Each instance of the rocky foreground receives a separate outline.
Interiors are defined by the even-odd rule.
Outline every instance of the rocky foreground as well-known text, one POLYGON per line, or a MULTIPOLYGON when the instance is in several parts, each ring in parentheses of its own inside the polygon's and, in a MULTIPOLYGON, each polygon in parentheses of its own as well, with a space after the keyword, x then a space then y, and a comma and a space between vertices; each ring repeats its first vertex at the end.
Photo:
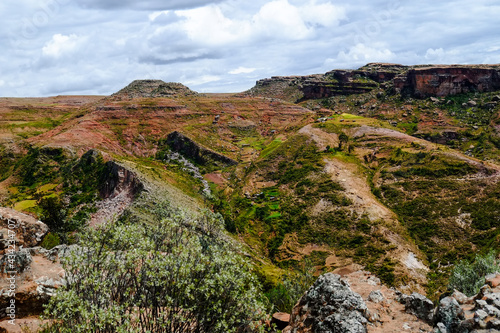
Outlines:
MULTIPOLYGON (((380 280, 367 271, 359 271, 343 276, 330 273, 321 276, 300 300, 294 308, 287 325, 282 331, 286 333, 326 332, 348 333, 361 332, 433 332, 437 333, 500 332, 500 273, 487 276, 486 283, 481 289, 480 293, 472 297, 468 297, 456 290, 451 296, 441 298, 437 307, 426 297, 417 293, 406 295, 394 289, 380 284, 380 280)), ((283 314, 278 314, 273 321, 284 326, 288 318, 283 314)))

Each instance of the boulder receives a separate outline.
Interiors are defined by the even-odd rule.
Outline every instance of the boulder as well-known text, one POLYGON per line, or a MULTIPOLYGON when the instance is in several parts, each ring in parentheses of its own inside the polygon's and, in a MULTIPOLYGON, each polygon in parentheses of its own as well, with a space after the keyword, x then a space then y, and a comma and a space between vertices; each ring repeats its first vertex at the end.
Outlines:
POLYGON ((375 303, 379 303, 383 301, 384 301, 384 297, 380 290, 375 290, 371 292, 370 293, 368 297, 368 301, 374 302, 375 303))
POLYGON ((362 333, 366 331, 366 327, 369 315, 366 305, 360 295, 352 291, 347 283, 341 279, 339 275, 328 273, 319 277, 312 287, 305 294, 294 308, 291 316, 290 325, 283 332, 297 333, 314 332, 362 333))
POLYGON ((275 324, 277 329, 280 330, 281 330, 285 329, 288 325, 290 321, 290 314, 281 312, 277 312, 279 313, 274 313, 271 320, 271 324, 275 324))
POLYGON ((447 332, 458 332, 462 322, 465 318, 464 311, 461 307, 457 300, 451 297, 444 297, 439 303, 436 314, 436 321, 442 323, 446 328, 447 332))
POLYGON ((31 216, 17 211, 13 209, 9 208, 0 207, 0 255, 8 248, 13 236, 15 241, 16 249, 20 247, 33 247, 39 244, 47 233, 49 229, 47 225, 31 216))
POLYGON ((427 323, 432 324, 434 321, 434 303, 424 296, 415 292, 410 295, 402 295, 399 301, 405 305, 405 311, 414 315, 418 318, 421 319, 427 323))
POLYGON ((22 273, 27 270, 32 262, 32 258, 30 253, 27 249, 22 249, 22 250, 4 254, 0 261, 0 274, 6 274, 9 272, 16 272, 17 274, 22 273))
POLYGON ((500 274, 496 274, 490 274, 485 277, 485 283, 489 285, 492 288, 494 288, 500 285, 500 274))

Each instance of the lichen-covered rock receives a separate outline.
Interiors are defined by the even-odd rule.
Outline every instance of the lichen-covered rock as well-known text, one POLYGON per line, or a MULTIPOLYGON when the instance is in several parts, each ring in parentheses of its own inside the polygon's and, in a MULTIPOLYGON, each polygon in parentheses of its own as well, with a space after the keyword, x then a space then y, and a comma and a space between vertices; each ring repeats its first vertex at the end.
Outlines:
POLYGON ((366 332, 366 327, 368 315, 368 311, 365 303, 360 295, 352 291, 347 283, 341 279, 339 275, 328 273, 319 277, 312 287, 305 294, 294 308, 291 316, 290 325, 283 332, 298 333, 313 332, 324 333, 328 332, 349 333, 359 333, 366 332))
POLYGON ((379 303, 383 301, 384 301, 384 297, 380 290, 375 290, 370 293, 368 297, 368 301, 374 302, 375 303, 379 303))
POLYGON ((414 315, 418 318, 421 319, 430 324, 432 324, 434 320, 434 303, 424 296, 418 293, 413 293, 409 296, 405 295, 399 300, 405 305, 405 311, 414 315))
POLYGON ((442 323, 446 328, 450 332, 458 332, 461 325, 461 322, 465 319, 464 312, 457 300, 451 297, 444 297, 440 302, 436 314, 436 321, 442 323))
POLYGON ((7 253, 3 255, 0 260, 0 273, 6 274, 8 272, 12 272, 21 273, 27 270, 32 262, 32 258, 29 251, 24 249, 11 253, 7 253))
POLYGON ((20 247, 33 247, 39 244, 48 231, 48 226, 42 222, 29 215, 22 213, 10 208, 0 207, 0 255, 8 248, 10 244, 13 244, 12 240, 15 240, 16 250, 20 247))

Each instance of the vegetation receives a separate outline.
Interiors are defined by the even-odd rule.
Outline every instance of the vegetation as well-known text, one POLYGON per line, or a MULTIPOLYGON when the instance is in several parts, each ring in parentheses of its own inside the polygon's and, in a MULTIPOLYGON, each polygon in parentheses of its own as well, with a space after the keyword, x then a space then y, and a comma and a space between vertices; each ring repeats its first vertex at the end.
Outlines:
POLYGON ((454 266, 449 279, 448 289, 452 290, 456 289, 468 296, 472 296, 478 293, 480 289, 485 283, 485 276, 492 273, 500 272, 500 265, 496 258, 496 251, 492 250, 484 255, 477 254, 473 262, 467 261, 461 261, 454 266))
POLYGON ((198 218, 193 218, 173 209, 166 204, 160 204, 155 213, 157 220, 150 224, 135 224, 125 221, 112 222, 96 230, 90 230, 81 235, 79 247, 62 260, 69 279, 66 286, 58 290, 46 309, 46 316, 58 320, 46 332, 235 332, 250 325, 264 314, 263 304, 258 300, 259 291, 249 263, 238 253, 238 249, 221 234, 223 223, 220 216, 208 213, 198 218))
POLYGON ((273 311, 291 313, 293 308, 306 291, 312 286, 316 279, 314 275, 315 269, 311 262, 307 261, 304 261, 296 272, 289 271, 283 276, 281 282, 267 292, 265 294, 269 301, 273 306, 273 311))

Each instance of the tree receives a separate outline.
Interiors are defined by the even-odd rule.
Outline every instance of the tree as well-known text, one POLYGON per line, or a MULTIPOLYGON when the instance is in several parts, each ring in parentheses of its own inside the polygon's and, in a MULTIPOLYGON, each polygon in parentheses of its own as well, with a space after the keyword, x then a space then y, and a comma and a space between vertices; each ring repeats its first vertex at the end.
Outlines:
POLYGON ((62 260, 69 281, 51 300, 46 310, 46 315, 59 321, 48 330, 55 332, 233 332, 259 318, 264 314, 263 305, 258 300, 259 291, 249 263, 222 233, 223 222, 220 216, 208 212, 197 218, 190 217, 163 205, 156 213, 158 221, 151 224, 138 224, 119 222, 110 223, 97 230, 89 230, 81 236, 80 247, 62 260))
POLYGON ((63 206, 61 200, 57 197, 50 196, 50 197, 43 198, 38 201, 38 205, 42 211, 41 218, 46 225, 53 231, 65 231, 66 223, 66 213, 63 206))
POLYGON ((346 145, 349 140, 349 137, 343 132, 339 134, 339 140, 338 149, 341 150, 342 150, 342 147, 346 145))

